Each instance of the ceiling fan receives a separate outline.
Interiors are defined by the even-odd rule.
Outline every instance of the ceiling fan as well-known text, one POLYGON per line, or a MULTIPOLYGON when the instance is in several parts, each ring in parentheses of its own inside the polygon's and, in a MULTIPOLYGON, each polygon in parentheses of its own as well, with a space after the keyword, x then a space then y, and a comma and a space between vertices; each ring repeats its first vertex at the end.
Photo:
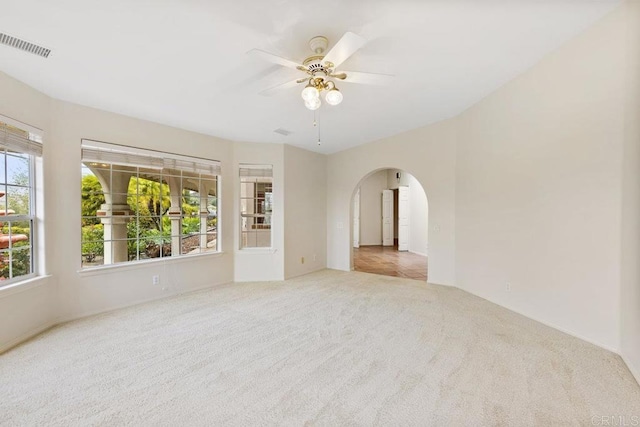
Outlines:
POLYGON ((325 100, 330 105, 339 105, 344 97, 335 84, 335 80, 352 83, 373 84, 384 84, 390 81, 393 75, 337 70, 341 64, 352 55, 366 43, 366 39, 351 32, 347 32, 342 37, 325 55, 329 43, 327 38, 323 36, 317 36, 310 39, 309 46, 314 54, 304 59, 300 65, 300 63, 257 49, 249 50, 248 54, 282 66, 295 69, 304 72, 306 76, 269 88, 260 92, 263 95, 271 95, 282 90, 290 88, 306 82, 307 84, 302 91, 301 95, 306 107, 311 110, 316 110, 321 106, 320 93, 326 90, 325 100))

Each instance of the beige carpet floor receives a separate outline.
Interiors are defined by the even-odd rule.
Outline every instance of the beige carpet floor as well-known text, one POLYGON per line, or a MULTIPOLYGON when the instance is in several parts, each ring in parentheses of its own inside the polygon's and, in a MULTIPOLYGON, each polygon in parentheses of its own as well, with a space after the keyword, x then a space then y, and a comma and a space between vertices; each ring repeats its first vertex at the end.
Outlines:
POLYGON ((401 426, 424 425, 592 425, 593 417, 614 416, 640 416, 640 389, 618 356, 540 324, 457 289, 431 285, 408 279, 327 270, 284 282, 234 284, 107 313, 61 325, 0 356, 0 424, 5 425, 326 425, 401 426))

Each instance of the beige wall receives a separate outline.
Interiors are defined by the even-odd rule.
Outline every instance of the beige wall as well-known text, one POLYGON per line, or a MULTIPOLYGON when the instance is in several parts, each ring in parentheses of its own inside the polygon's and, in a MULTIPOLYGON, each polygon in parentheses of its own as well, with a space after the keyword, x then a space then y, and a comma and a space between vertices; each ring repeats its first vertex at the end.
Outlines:
POLYGON ((455 265, 454 261, 455 241, 455 167, 456 145, 456 123, 453 119, 438 123, 328 156, 327 187, 327 263, 330 268, 345 270, 351 270, 352 239, 350 226, 352 215, 352 198, 362 179, 372 172, 383 169, 400 169, 414 176, 424 188, 429 204, 428 220, 429 228, 429 282, 450 285, 455 285, 455 265))
POLYGON ((56 172, 45 188, 46 195, 56 202, 46 214, 53 217, 54 225, 46 228, 47 241, 54 249, 51 272, 59 281, 59 315, 61 319, 67 319, 161 297, 184 292, 233 280, 233 258, 232 205, 223 203, 233 192, 234 177, 228 167, 223 169, 221 180, 221 233, 223 254, 160 260, 123 266, 116 266, 94 271, 88 270, 80 271, 80 210, 75 208, 80 200, 80 141, 84 138, 219 160, 227 166, 232 160, 232 144, 227 141, 60 101, 52 101, 52 129, 45 141, 45 150, 52 148, 43 158, 56 172), (153 285, 151 278, 155 274, 160 275, 160 285, 153 285))
POLYGON ((400 186, 409 186, 411 182, 411 178, 412 176, 408 173, 399 169, 388 169, 386 171, 387 189, 396 189, 400 186), (400 173, 400 180, 398 181, 396 173, 400 173))
POLYGON ((233 143, 234 161, 230 171, 233 175, 234 184, 229 193, 233 195, 233 238, 234 243, 228 250, 235 253, 235 264, 233 280, 240 282, 266 280, 284 280, 284 222, 285 214, 284 210, 285 202, 284 175, 284 146, 280 144, 233 143), (273 207, 271 236, 272 248, 254 248, 240 249, 240 216, 239 181, 237 177, 239 173, 239 167, 240 163, 273 165, 273 207))
MULTIPOLYGON (((51 99, 0 72, 0 114, 44 130, 43 181, 39 195, 43 202, 38 205, 39 224, 44 226, 38 237, 46 263, 39 267, 40 277, 25 284, 0 288, 0 351, 58 322, 137 303, 237 280, 278 280, 284 278, 284 184, 284 145, 237 143, 51 99), (80 142, 84 138, 219 160, 222 164, 220 207, 222 253, 166 259, 80 271, 80 142), (273 251, 238 255, 239 203, 237 199, 238 172, 237 164, 244 163, 268 163, 274 165, 275 230, 273 251), (160 285, 152 285, 152 275, 160 275, 160 285)), ((292 234, 290 245, 294 248, 307 245, 317 254, 315 263, 306 266, 307 271, 324 267, 325 241, 324 227, 326 215, 323 208, 326 197, 323 189, 325 184, 324 165, 321 161, 313 177, 320 183, 317 197, 302 191, 297 192, 297 203, 317 207, 318 215, 301 218, 321 227, 314 228, 304 223, 313 232, 301 237, 314 243, 301 242, 292 234)), ((299 150, 293 159, 304 159, 309 162, 320 156, 299 150)), ((296 181, 295 170, 292 166, 290 181, 296 181)))
POLYGON ((478 103, 458 118, 458 149, 456 175, 456 276, 458 286, 473 293, 610 349, 619 350, 619 316, 621 172, 623 119, 623 13, 617 11, 546 57, 531 69, 478 103), (506 291, 506 283, 511 283, 511 292, 506 291))
POLYGON ((382 245, 382 191, 388 188, 387 183, 387 170, 380 170, 366 177, 360 184, 360 246, 373 245, 382 245))
MULTIPOLYGON (((627 150, 634 160, 626 160, 628 177, 624 179, 631 198, 623 197, 622 163, 625 131, 624 93, 629 97, 627 115, 637 123, 637 86, 624 87, 625 47, 637 53, 637 38, 625 39, 625 22, 630 12, 622 6, 527 71, 456 118, 328 156, 328 266, 340 269, 350 269, 350 236, 342 224, 348 224, 351 196, 360 179, 371 171, 386 167, 400 168, 414 175, 425 189, 429 203, 429 277, 434 283, 453 284, 504 306, 615 351, 620 351, 621 305, 621 223, 623 200, 632 226, 637 220, 637 197, 633 194, 638 184, 636 127, 627 125, 627 150)), ((639 351, 638 317, 637 241, 629 237, 628 285, 625 291, 633 302, 624 302, 623 337, 627 337, 628 358, 636 362, 639 351)), ((636 79, 635 67, 629 75, 636 79)))
MULTIPOLYGON (((17 286, 0 288, 0 352, 54 324, 57 320, 57 277, 53 277, 48 274, 54 264, 52 259, 54 255, 53 246, 45 242, 44 236, 38 236, 39 243, 44 247, 38 249, 39 254, 45 252, 46 266, 42 261, 38 267, 39 272, 42 276, 25 284, 21 284, 17 286)), ((45 138, 50 128, 50 98, 0 72, 0 114, 25 123, 45 131, 45 138)), ((51 228, 55 223, 50 214, 55 202, 53 198, 47 198, 44 203, 39 203, 37 207, 38 224, 51 228)), ((43 174, 37 179, 42 182, 50 182, 56 172, 49 162, 43 166, 43 174)), ((51 147, 44 147, 44 155, 50 155, 53 151, 51 147)))
MULTIPOLYGON (((392 189, 396 189, 400 186, 406 186, 409 188, 410 206, 410 224, 409 228, 410 232, 409 251, 422 255, 427 256, 428 248, 428 201, 424 190, 417 179, 412 175, 404 171, 397 169, 391 169, 387 171, 387 188, 392 189), (397 173, 400 173, 400 180, 397 179, 397 173)), ((394 231, 394 238, 397 238, 397 219, 396 217, 394 231)))
POLYGON ((410 228, 409 251, 426 256, 428 255, 428 201, 425 193, 417 179, 411 175, 407 173, 410 198, 410 228))
POLYGON ((285 171, 285 256, 284 265, 286 278, 294 277, 312 272, 326 267, 326 156, 286 145, 284 149, 285 171), (304 264, 301 262, 304 256, 304 264))
MULTIPOLYGON (((428 238, 428 211, 426 194, 417 179, 410 174, 399 169, 384 169, 373 173, 362 180, 359 186, 361 195, 360 208, 360 245, 382 245, 382 191, 386 189, 396 189, 400 186, 408 186, 410 193, 410 234, 409 251, 427 256, 428 238), (397 179, 396 173, 401 173, 400 183, 397 179)), ((394 206, 394 238, 397 239, 397 206, 394 206)))
POLYGON ((429 281, 456 286, 608 348, 619 351, 637 376, 640 368, 640 275, 639 267, 640 161, 638 33, 639 3, 627 2, 529 70, 458 117, 325 157, 284 146, 232 142, 53 100, 0 72, 0 114, 45 130, 43 203, 38 207, 45 232, 43 276, 23 286, 0 288, 0 350, 56 322, 88 314, 234 280, 279 279, 309 272, 326 264, 332 268, 350 270, 352 197, 364 177, 380 169, 397 168, 412 174, 423 187, 429 200, 429 281), (80 139, 87 138, 222 160, 223 164, 221 200, 222 254, 157 261, 79 273, 80 263, 80 139), (241 162, 274 164, 275 222, 273 250, 267 253, 238 254, 237 164, 241 162), (151 286, 151 275, 160 274, 163 286, 151 286), (312 259, 316 262, 301 264, 299 258, 312 259))
POLYGON ((640 51, 638 44, 640 37, 640 2, 629 2, 624 6, 627 26, 625 92, 625 120, 623 156, 622 210, 621 283, 621 354, 640 383, 640 181, 639 177, 640 165, 640 51))

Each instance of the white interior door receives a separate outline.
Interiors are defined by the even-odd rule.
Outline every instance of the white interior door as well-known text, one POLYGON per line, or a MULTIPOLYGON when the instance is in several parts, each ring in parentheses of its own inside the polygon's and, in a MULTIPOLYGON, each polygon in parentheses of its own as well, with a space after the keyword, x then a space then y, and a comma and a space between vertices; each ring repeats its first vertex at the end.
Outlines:
POLYGON ((393 230, 393 190, 383 190, 382 195, 382 246, 393 246, 394 235, 393 230))
POLYGON ((409 211, 410 207, 409 190, 409 186, 400 186, 398 189, 398 251, 409 251, 409 211))
POLYGON ((353 208, 353 248, 359 248, 360 244, 359 235, 360 237, 360 189, 358 189, 354 197, 353 208))

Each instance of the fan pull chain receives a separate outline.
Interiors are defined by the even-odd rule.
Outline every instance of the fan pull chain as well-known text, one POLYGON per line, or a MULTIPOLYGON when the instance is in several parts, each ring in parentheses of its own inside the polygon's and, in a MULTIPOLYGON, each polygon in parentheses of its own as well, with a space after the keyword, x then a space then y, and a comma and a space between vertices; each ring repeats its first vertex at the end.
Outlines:
MULTIPOLYGON (((320 127, 319 123, 317 125, 318 131, 318 139, 317 144, 320 145, 321 145, 320 127)), ((316 113, 319 117, 319 113, 316 111, 314 111, 314 116, 316 116, 316 113)), ((314 117, 314 119, 314 124, 316 121, 314 117)), ((318 122, 319 122, 319 118, 318 117, 318 122)))

